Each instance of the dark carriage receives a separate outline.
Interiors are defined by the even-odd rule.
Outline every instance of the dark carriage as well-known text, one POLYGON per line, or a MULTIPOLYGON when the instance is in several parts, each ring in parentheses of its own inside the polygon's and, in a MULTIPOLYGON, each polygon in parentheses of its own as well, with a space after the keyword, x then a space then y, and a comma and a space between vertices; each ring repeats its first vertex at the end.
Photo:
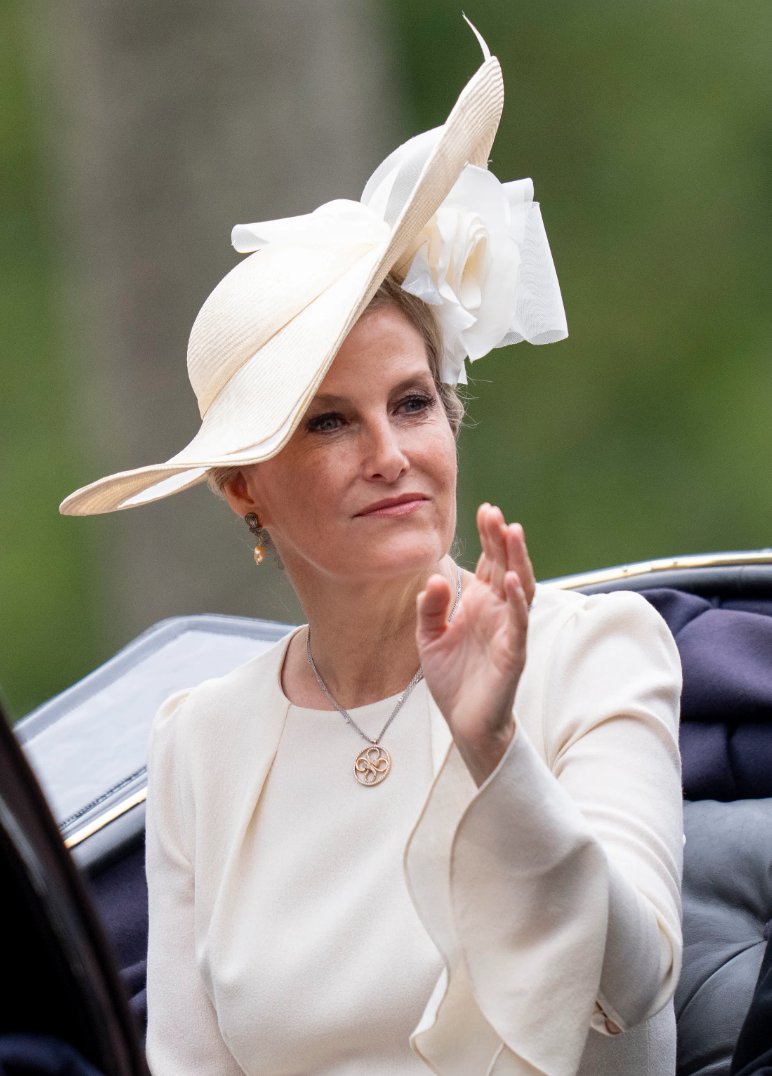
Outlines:
MULTIPOLYGON (((81 871, 76 872, 64 854, 31 780, 18 768, 12 780, 3 779, 3 871, 12 882, 19 910, 6 925, 21 945, 22 987, 1 1031, 47 1032, 70 1041, 102 1071, 124 1075, 142 1071, 141 1051, 100 933, 108 935, 139 1030, 143 1020, 147 918, 144 873, 145 750, 150 724, 158 705, 175 690, 224 673, 284 635, 288 625, 223 616, 191 616, 167 620, 150 629, 95 672, 18 723, 17 735, 43 786, 63 837, 81 871), (22 1019, 39 977, 25 966, 25 952, 49 972, 36 1020, 22 1019), (37 853, 23 857, 18 833, 31 825, 37 853), (65 913, 50 894, 59 892, 69 910, 65 913), (84 890, 89 889, 96 915, 92 915, 84 890)), ((728 1072, 731 1054, 751 998, 772 919, 772 551, 661 560, 553 580, 543 585, 598 592, 620 589, 640 590, 665 618, 677 640, 684 668, 681 738, 685 794, 684 969, 675 999, 679 1036, 679 1076, 718 1076, 728 1072)))

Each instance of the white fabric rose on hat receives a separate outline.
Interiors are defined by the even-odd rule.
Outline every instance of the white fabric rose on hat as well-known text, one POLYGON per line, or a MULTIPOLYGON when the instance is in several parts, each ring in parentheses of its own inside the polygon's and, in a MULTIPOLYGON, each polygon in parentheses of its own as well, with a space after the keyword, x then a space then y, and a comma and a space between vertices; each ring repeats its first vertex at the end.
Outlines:
POLYGON ((538 204, 533 202, 533 183, 528 179, 502 184, 487 170, 467 165, 446 199, 409 250, 403 288, 433 306, 443 335, 444 350, 442 379, 451 384, 467 382, 463 358, 480 359, 492 349, 525 340, 538 345, 566 338, 567 326, 558 282, 538 204))

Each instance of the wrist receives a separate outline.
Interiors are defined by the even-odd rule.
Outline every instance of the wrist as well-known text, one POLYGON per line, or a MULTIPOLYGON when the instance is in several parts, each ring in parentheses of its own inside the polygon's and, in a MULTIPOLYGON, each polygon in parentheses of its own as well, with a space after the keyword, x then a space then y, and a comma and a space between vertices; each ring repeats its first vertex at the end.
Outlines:
POLYGON ((503 727, 473 740, 463 740, 456 738, 456 745, 469 771, 478 787, 482 785, 498 766, 513 740, 517 726, 513 716, 503 727))

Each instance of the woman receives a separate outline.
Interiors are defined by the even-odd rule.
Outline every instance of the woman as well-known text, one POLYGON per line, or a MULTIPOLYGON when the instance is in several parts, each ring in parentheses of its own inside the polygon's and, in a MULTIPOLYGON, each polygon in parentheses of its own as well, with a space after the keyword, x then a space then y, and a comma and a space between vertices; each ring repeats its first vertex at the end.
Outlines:
POLYGON ((680 786, 677 748, 678 658, 665 626, 641 598, 628 594, 589 598, 536 588, 521 528, 484 503, 476 516, 482 551, 475 573, 462 572, 452 561, 459 406, 451 388, 470 359, 513 339, 546 342, 566 335, 559 289, 529 180, 502 187, 485 168, 502 105, 501 71, 487 52, 444 126, 401 146, 372 176, 360 202, 333 202, 304 217, 237 228, 236 248, 255 251, 216 287, 193 326, 187 362, 204 421, 192 443, 170 461, 103 479, 67 498, 63 511, 85 513, 132 507, 209 478, 256 535, 259 563, 267 531, 300 598, 309 623, 234 673, 169 699, 156 720, 151 748, 147 838, 150 915, 148 1056, 154 1074, 387 1073, 667 1073, 675 1070, 672 994, 679 968, 680 786))

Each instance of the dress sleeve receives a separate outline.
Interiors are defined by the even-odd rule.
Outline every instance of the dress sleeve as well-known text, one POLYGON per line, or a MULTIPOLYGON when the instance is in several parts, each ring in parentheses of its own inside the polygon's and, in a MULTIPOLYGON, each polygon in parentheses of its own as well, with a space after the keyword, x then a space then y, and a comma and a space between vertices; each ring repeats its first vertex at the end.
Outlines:
MULTIPOLYGON (((638 595, 621 593, 586 599, 565 622, 537 667, 542 680, 524 701, 542 710, 519 721, 513 742, 496 770, 469 799, 450 838, 445 949, 452 948, 485 1020, 523 1064, 515 1070, 567 1074, 578 1067, 590 1027, 604 1034, 619 1034, 659 1011, 672 996, 680 969, 680 881, 683 839, 680 770, 677 734, 681 668, 674 642, 660 616, 638 595)), ((454 763, 438 778, 432 797, 438 794, 454 763)))
POLYGON ((194 877, 186 831, 190 826, 181 802, 179 771, 180 759, 176 740, 179 712, 186 697, 184 692, 169 699, 160 710, 154 723, 149 752, 146 836, 146 860, 149 896, 149 933, 147 974, 148 1012, 147 1058, 153 1076, 234 1076, 243 1073, 222 1039, 213 1007, 202 980, 196 959, 194 920, 194 877))

